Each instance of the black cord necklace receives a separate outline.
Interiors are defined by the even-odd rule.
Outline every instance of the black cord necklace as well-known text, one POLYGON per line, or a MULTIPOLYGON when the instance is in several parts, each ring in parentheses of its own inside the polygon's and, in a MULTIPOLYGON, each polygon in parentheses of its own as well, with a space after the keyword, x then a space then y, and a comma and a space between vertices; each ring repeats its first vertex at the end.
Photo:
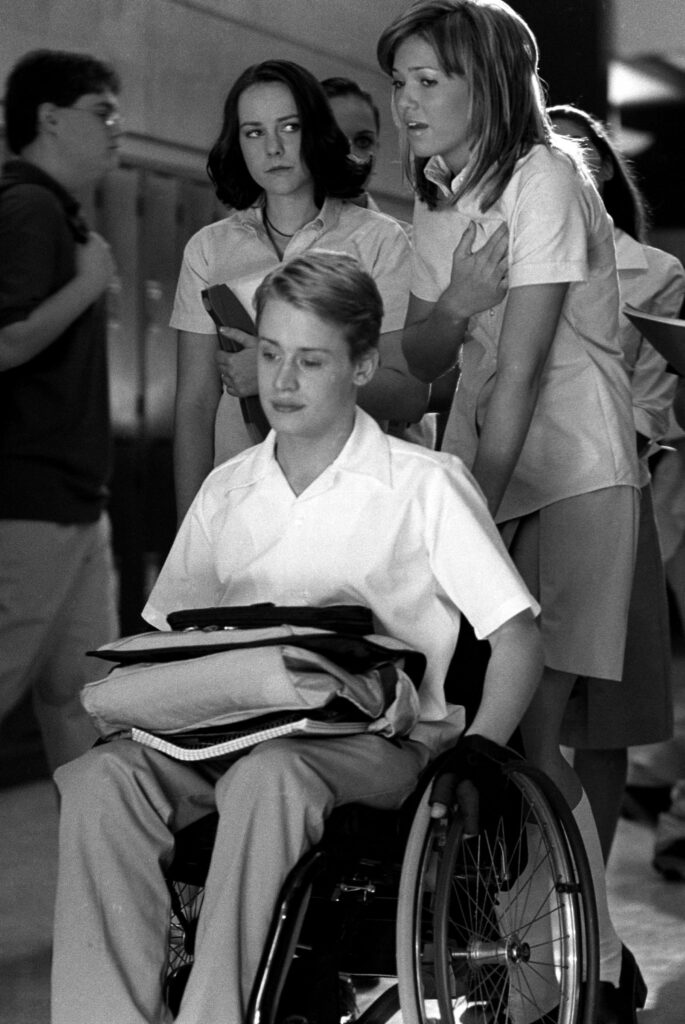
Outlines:
POLYGON ((282 237, 287 238, 292 238, 296 232, 289 234, 281 231, 273 225, 268 216, 266 210, 266 206, 263 209, 263 215, 266 226, 274 232, 282 237))

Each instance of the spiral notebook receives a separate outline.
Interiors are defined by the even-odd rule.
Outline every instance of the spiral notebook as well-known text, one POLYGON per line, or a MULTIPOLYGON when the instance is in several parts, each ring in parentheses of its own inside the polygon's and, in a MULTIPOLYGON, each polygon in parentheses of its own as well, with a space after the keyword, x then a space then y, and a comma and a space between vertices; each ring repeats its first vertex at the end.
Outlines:
POLYGON ((313 710, 309 716, 303 714, 302 710, 269 714, 241 722, 234 726, 221 725, 170 735, 159 734, 134 727, 130 735, 133 740, 155 749, 175 759, 188 762, 204 760, 242 752, 263 741, 286 736, 318 736, 349 735, 367 731, 372 721, 360 713, 355 719, 355 708, 346 703, 345 709, 334 707, 313 710))

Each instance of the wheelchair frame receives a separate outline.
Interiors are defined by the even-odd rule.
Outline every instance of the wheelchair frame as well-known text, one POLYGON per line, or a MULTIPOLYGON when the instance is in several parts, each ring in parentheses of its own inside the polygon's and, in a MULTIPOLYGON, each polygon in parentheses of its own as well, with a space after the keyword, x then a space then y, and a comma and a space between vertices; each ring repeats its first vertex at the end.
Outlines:
MULTIPOLYGON (((466 837, 457 809, 443 819, 431 819, 428 798, 436 763, 402 812, 380 812, 356 805, 339 808, 329 820, 322 843, 304 856, 284 882, 250 1000, 245 1024, 276 1024, 291 965, 314 963, 312 974, 325 990, 324 1005, 300 1017, 314 1024, 338 1024, 342 1020, 357 1020, 359 1024, 386 1024, 401 1007, 403 1024, 454 1024, 462 1020, 484 1024, 593 1024, 598 974, 598 940, 593 885, 582 841, 569 807, 550 779, 525 761, 514 756, 501 767, 502 801, 476 837, 466 837), (342 1015, 333 989, 339 974, 358 976, 367 974, 399 978, 358 1017, 342 1015), (360 964, 358 947, 368 933, 371 964, 360 964), (355 816, 363 821, 363 837, 348 834, 355 816), (380 833, 370 838, 367 826, 372 817, 380 824, 380 833)), ((195 923, 201 902, 201 887, 211 854, 212 826, 203 819, 177 836, 176 856, 167 872, 172 908, 169 1004, 174 1012, 180 1000, 173 981, 186 975, 192 961, 195 923)))

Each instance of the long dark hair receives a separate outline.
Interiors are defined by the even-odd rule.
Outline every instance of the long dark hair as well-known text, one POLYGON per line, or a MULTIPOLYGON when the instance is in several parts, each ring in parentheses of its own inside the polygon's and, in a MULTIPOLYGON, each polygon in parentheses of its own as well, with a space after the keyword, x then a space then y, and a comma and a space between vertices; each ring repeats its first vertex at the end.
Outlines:
POLYGON ((563 119, 569 121, 578 126, 586 138, 597 150, 601 158, 611 164, 613 175, 603 183, 602 196, 606 209, 617 227, 642 243, 646 241, 648 222, 646 203, 637 185, 628 161, 612 141, 606 128, 600 121, 587 112, 574 106, 563 104, 549 107, 547 112, 552 121, 563 119))
MULTIPOLYGON (((538 49, 534 35, 523 19, 502 0, 419 0, 386 28, 378 42, 377 55, 380 66, 388 75, 392 75, 395 51, 410 36, 420 37, 433 48, 446 74, 466 77, 471 93, 470 125, 473 137, 473 159, 454 202, 482 182, 484 186, 481 206, 485 211, 499 199, 510 179, 517 161, 528 153, 535 144, 556 144, 545 110, 544 91, 538 73, 538 49)), ((438 190, 422 174, 427 158, 414 158, 406 151, 405 168, 417 195, 432 207, 437 204, 438 190)))
POLYGON ((248 67, 239 77, 230 90, 225 101, 222 129, 208 156, 207 170, 219 200, 232 208, 244 209, 255 204, 262 195, 262 190, 249 173, 242 154, 239 137, 238 103, 241 95, 249 87, 256 84, 276 82, 284 84, 291 92, 300 118, 302 145, 302 158, 313 179, 315 203, 320 206, 326 197, 356 198, 362 190, 366 169, 350 157, 348 141, 336 122, 322 86, 310 72, 296 63, 284 60, 269 60, 248 67))

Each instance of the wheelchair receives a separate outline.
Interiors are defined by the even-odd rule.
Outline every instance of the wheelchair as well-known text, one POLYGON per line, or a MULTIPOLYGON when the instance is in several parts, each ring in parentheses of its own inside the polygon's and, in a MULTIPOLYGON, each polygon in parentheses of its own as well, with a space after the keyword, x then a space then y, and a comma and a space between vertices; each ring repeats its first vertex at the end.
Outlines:
MULTIPOLYGON (((440 759, 428 768, 412 798, 398 812, 378 811, 357 804, 338 808, 328 820, 322 842, 302 858, 283 885, 248 1007, 247 1024, 384 1024, 392 1020, 413 1024, 593 1024, 598 970, 598 941, 593 886, 583 844, 567 803, 549 779, 513 752, 510 761, 497 766, 498 795, 484 811, 477 834, 467 836, 458 806, 442 818, 431 818, 429 791, 442 766, 440 759), (375 987, 362 1013, 357 1010, 356 989, 390 978, 375 987)), ((174 858, 166 873, 172 905, 166 995, 172 1014, 177 1012, 184 982, 192 965, 194 937, 216 826, 216 815, 209 815, 178 833, 174 858)))

